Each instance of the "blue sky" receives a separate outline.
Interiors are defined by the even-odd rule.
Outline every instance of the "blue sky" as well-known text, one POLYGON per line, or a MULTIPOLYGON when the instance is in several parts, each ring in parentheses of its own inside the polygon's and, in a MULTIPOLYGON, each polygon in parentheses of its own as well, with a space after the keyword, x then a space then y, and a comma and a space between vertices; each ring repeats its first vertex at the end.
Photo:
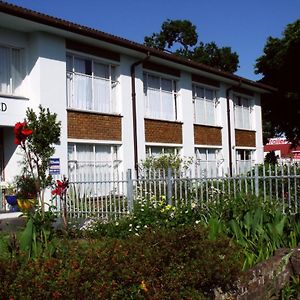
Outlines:
POLYGON ((90 27, 138 42, 143 43, 144 35, 150 35, 154 32, 158 32, 163 21, 167 19, 187 19, 197 26, 199 40, 206 42, 214 41, 220 46, 229 46, 239 54, 240 68, 236 74, 256 81, 262 76, 254 74, 254 68, 255 60, 261 55, 268 36, 279 37, 287 24, 300 18, 300 0, 294 0, 204 0, 170 0, 114 0, 110 1, 92 0, 7 0, 7 2, 28 8, 90 27))

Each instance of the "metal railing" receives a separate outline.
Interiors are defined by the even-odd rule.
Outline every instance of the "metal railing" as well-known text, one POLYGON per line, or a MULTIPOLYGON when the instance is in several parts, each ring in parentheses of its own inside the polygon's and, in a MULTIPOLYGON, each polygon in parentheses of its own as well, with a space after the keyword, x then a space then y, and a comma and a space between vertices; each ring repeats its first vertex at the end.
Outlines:
POLYGON ((139 199, 144 199, 154 201, 159 201, 164 198, 171 205, 194 204, 208 204, 213 200, 236 199, 241 196, 246 195, 252 195, 256 197, 260 197, 265 201, 275 201, 281 205, 283 213, 299 213, 300 179, 300 167, 296 164, 292 165, 266 166, 257 165, 250 171, 245 174, 241 174, 230 177, 223 173, 219 176, 197 178, 192 176, 192 172, 179 173, 169 169, 166 171, 151 171, 145 172, 138 178, 133 178, 131 170, 127 171, 126 176, 122 175, 116 178, 108 177, 104 180, 91 182, 70 182, 70 185, 67 196, 67 209, 70 217, 80 218, 91 217, 106 219, 111 218, 117 218, 129 214, 132 210, 135 201, 139 199))

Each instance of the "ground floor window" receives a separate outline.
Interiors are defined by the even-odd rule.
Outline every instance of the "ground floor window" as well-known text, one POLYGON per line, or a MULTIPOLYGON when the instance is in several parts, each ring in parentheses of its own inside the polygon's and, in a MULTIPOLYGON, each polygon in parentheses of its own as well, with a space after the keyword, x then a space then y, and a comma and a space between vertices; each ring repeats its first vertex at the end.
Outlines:
POLYGON ((146 146, 146 152, 147 156, 152 156, 156 157, 165 154, 172 154, 176 155, 179 154, 180 151, 179 148, 175 147, 156 146, 155 146, 146 146))
POLYGON ((240 174, 245 173, 251 170, 251 169, 254 165, 254 151, 249 149, 237 149, 236 152, 236 163, 237 173, 240 174))
POLYGON ((217 158, 219 153, 220 153, 220 149, 208 148, 196 148, 195 150, 196 162, 196 175, 202 177, 214 177, 218 175, 219 162, 217 158))
POLYGON ((119 146, 115 145, 102 144, 80 143, 68 143, 68 169, 70 181, 92 181, 103 180, 105 176, 116 175, 121 161, 119 158, 119 146))

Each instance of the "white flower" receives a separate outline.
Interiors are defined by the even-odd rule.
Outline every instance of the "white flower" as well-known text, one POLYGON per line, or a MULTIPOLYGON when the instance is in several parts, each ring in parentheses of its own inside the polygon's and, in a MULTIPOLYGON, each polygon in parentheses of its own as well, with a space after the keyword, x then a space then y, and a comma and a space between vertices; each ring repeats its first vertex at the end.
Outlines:
POLYGON ((195 223, 195 224, 199 224, 200 222, 200 220, 196 220, 195 223))
POLYGON ((7 182, 3 181, 1 181, 0 184, 0 189, 6 189, 10 186, 9 185, 7 182))
POLYGON ((117 222, 114 224, 117 226, 120 224, 117 222))

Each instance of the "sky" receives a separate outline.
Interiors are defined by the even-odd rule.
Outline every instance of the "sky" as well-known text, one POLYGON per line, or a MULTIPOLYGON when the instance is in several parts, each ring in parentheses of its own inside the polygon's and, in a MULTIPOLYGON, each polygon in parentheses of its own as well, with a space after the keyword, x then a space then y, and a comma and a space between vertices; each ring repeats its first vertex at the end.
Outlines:
POLYGON ((213 41, 220 47, 228 46, 239 55, 239 68, 236 74, 243 77, 254 80, 259 80, 262 75, 253 73, 256 59, 263 54, 263 49, 269 36, 280 37, 286 25, 300 19, 300 0, 184 0, 105 0, 24 0, 7 0, 6 2, 27 8, 93 28, 143 44, 145 36, 160 31, 161 25, 166 19, 188 19, 196 26, 199 40, 206 43, 213 41))

